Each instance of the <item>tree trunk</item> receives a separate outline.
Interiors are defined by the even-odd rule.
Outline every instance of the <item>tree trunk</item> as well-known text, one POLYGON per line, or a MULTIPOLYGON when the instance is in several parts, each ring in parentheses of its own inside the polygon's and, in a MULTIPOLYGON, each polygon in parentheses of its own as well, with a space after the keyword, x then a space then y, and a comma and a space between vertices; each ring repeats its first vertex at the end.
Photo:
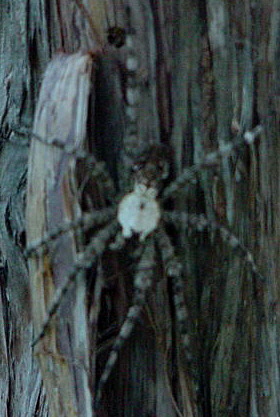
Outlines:
POLYGON ((278 1, 245 2, 213 0, 158 0, 67 0, 1 1, 0 21, 2 98, 0 104, 1 147, 0 154, 1 355, 0 410, 1 416, 145 416, 176 416, 214 417, 231 416, 274 417, 280 415, 279 388, 278 241, 279 196, 278 91, 280 17, 278 1), (94 404, 98 383, 135 293, 133 277, 138 271, 139 250, 150 242, 149 237, 142 244, 136 236, 126 241, 125 249, 113 250, 115 232, 121 234, 113 206, 133 188, 132 164, 138 163, 141 148, 159 144, 165 146, 170 173, 159 196, 162 211, 171 211, 177 220, 166 227, 183 270, 184 297, 189 317, 184 325, 189 335, 191 360, 185 358, 181 323, 176 314, 178 295, 162 254, 156 245, 154 280, 140 318, 124 346, 103 390, 100 407, 95 411, 94 404), (95 221, 88 231, 89 215, 95 214, 95 221), (211 163, 205 156, 216 151, 211 163), (179 185, 183 174, 186 182, 179 185))

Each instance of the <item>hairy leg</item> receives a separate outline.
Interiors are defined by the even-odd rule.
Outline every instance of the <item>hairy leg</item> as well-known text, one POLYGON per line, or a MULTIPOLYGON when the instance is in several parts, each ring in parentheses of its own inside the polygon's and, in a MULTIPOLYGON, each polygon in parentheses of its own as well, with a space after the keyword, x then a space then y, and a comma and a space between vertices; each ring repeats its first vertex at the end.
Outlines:
POLYGON ((95 401, 95 409, 99 408, 102 396, 103 389, 114 367, 119 355, 119 353, 125 343, 129 338, 133 329, 134 329, 136 323, 141 314, 143 306, 145 302, 147 290, 151 287, 154 267, 155 263, 155 253, 153 239, 149 238, 145 244, 137 269, 134 279, 134 294, 133 305, 129 308, 128 313, 119 333, 113 345, 106 364, 97 386, 95 401))
POLYGON ((56 313, 65 295, 71 287, 71 285, 76 279, 79 273, 85 269, 91 267, 98 257, 102 256, 103 252, 105 251, 107 242, 111 237, 115 235, 118 226, 117 221, 113 221, 106 226, 98 232, 96 236, 92 238, 85 250, 78 261, 74 264, 71 271, 66 279, 64 284, 59 288, 57 290, 54 296, 52 304, 50 308, 46 319, 42 326, 42 329, 33 341, 32 346, 34 347, 44 336, 51 322, 52 318, 56 313))

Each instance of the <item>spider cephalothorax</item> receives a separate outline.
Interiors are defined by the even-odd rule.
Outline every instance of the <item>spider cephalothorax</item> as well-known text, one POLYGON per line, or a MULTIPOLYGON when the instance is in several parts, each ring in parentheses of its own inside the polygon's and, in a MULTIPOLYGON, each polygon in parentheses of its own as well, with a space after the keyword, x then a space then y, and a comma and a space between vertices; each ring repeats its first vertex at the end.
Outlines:
POLYGON ((134 164, 133 167, 135 182, 143 184, 148 188, 153 188, 157 190, 162 186, 162 182, 168 178, 170 167, 170 153, 167 147, 163 145, 152 145, 146 147, 140 154, 134 164))

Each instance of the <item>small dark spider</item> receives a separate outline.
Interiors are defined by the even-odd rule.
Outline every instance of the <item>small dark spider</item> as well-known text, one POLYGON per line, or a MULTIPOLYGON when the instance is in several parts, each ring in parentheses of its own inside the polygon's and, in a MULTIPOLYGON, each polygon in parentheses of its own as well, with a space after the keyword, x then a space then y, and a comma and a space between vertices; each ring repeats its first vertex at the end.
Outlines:
POLYGON ((119 48, 125 45, 126 39, 126 30, 123 28, 117 26, 113 26, 115 27, 112 27, 107 30, 107 39, 110 44, 116 46, 114 47, 119 48))

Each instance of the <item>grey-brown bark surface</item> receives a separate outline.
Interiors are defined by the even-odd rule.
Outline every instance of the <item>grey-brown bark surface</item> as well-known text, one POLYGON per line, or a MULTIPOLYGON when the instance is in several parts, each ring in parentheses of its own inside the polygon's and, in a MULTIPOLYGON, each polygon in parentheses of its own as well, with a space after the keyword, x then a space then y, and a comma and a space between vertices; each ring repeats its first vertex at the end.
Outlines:
POLYGON ((60 0, 12 1, 0 0, 1 85, 0 116, 1 138, 0 167, 0 220, 1 290, 0 309, 1 331, 0 416, 95 416, 93 408, 95 380, 99 377, 111 347, 132 300, 131 260, 108 251, 102 261, 104 276, 100 273, 100 262, 94 263, 91 270, 81 276, 67 294, 43 339, 32 349, 31 344, 43 324, 57 288, 61 287, 69 270, 84 250, 90 234, 70 234, 29 262, 29 274, 24 254, 27 167, 29 171, 27 222, 29 244, 49 231, 50 226, 77 218, 82 210, 101 209, 105 203, 95 177, 88 179, 98 160, 104 160, 119 192, 127 181, 128 160, 121 160, 126 143, 125 90, 127 45, 118 49, 107 43, 107 27, 132 28, 135 34, 135 55, 139 61, 138 81, 141 91, 137 144, 162 142, 172 148, 172 179, 178 176, 185 167, 200 162, 204 155, 258 125, 264 127, 258 142, 242 148, 210 169, 199 171, 199 182, 178 193, 175 203, 166 206, 185 212, 205 213, 208 219, 217 221, 233 230, 242 244, 251 250, 263 280, 252 269, 240 251, 225 243, 217 230, 169 230, 183 265, 194 360, 199 381, 199 391, 195 394, 190 387, 191 374, 184 360, 177 330, 171 289, 160 261, 157 270, 157 278, 141 321, 121 353, 118 363, 105 388, 102 406, 96 414, 102 416, 209 416, 214 417, 231 416, 274 417, 279 415, 279 220, 279 40, 280 24, 279 1, 172 0, 168 1, 138 0, 60 0), (72 140, 87 141, 87 147, 97 158, 85 164, 57 146, 44 145, 30 134, 33 124, 35 134, 72 145, 72 140), (51 83, 38 102, 40 88, 46 68, 51 83))

